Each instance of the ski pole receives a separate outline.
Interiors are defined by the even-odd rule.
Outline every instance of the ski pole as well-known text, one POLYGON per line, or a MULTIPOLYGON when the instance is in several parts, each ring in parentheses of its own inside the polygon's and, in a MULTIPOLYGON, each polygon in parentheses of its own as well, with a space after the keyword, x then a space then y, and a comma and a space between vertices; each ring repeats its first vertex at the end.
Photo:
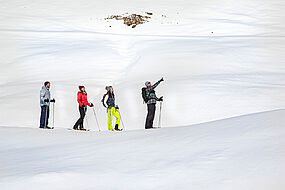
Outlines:
POLYGON ((53 105, 53 128, 55 127, 55 123, 54 125, 55 119, 54 120, 55 112, 55 106, 54 101, 52 105, 53 105))
POLYGON ((100 128, 99 124, 96 113, 94 108, 93 106, 93 111, 97 124, 99 131, 101 131, 100 128))
POLYGON ((120 111, 117 109, 116 109, 118 112, 120 116, 120 118, 122 122, 123 129, 125 132, 125 127, 123 121, 120 111))
POLYGON ((159 120, 158 127, 161 128, 162 122, 161 122, 162 108, 162 100, 160 103, 160 109, 159 120))
MULTIPOLYGON (((87 107, 84 108, 85 114, 85 119, 87 128, 84 129, 89 130, 90 130, 88 122, 87 111, 87 107)), ((84 127, 83 126, 83 128, 84 128, 84 127)))
POLYGON ((44 128, 48 127, 47 126, 47 117, 48 105, 46 105, 45 110, 45 121, 44 128))

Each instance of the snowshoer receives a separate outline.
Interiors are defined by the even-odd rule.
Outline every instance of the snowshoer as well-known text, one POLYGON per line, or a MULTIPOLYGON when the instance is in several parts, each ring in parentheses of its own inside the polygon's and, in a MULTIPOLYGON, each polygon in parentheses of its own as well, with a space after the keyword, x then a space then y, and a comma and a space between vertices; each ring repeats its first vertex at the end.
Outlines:
POLYGON ((50 100, 50 82, 48 81, 47 80, 44 84, 44 85, 40 91, 40 103, 41 109, 40 124, 40 128, 51 129, 53 129, 52 128, 48 126, 49 113, 49 109, 50 103, 51 102, 55 103, 55 99, 50 100))
POLYGON ((148 111, 145 125, 145 129, 148 129, 153 128, 153 121, 155 116, 156 106, 156 102, 159 101, 163 101, 163 96, 159 98, 157 98, 157 97, 154 90, 164 79, 162 77, 160 80, 153 85, 152 86, 150 81, 145 82, 146 88, 145 86, 142 90, 142 96, 145 102, 146 104, 147 102, 147 109, 148 111))
POLYGON ((78 130, 78 126, 79 126, 79 130, 83 130, 86 131, 86 130, 83 125, 85 116, 87 111, 87 106, 91 107, 95 106, 93 104, 88 102, 87 97, 87 93, 84 86, 79 86, 79 90, 80 90, 77 95, 77 100, 79 104, 79 107, 80 117, 75 124, 73 128, 74 130, 78 130))
POLYGON ((118 111, 119 107, 116 105, 115 104, 115 98, 114 91, 112 86, 107 86, 106 88, 107 92, 103 97, 102 101, 103 105, 103 106, 107 108, 108 118, 108 130, 114 131, 113 130, 112 124, 113 116, 116 118, 115 130, 120 131, 119 127, 120 125, 120 115, 118 111), (108 98, 106 102, 107 103, 107 107, 105 104, 105 97, 108 96, 108 98))

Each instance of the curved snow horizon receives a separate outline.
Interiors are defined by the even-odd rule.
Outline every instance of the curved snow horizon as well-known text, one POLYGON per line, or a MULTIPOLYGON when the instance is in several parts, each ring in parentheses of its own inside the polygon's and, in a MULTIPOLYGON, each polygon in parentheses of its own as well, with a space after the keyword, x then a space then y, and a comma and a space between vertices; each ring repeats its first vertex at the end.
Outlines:
POLYGON ((0 146, 0 158, 1 162, 0 185, 1 189, 6 190, 38 189, 45 190, 55 189, 60 190, 67 190, 80 189, 85 190, 98 189, 151 190, 155 189, 164 190, 181 189, 179 190, 200 189, 225 190, 250 190, 254 189, 271 190, 283 190, 285 185, 284 179, 285 133, 284 125, 285 119, 285 109, 248 115, 190 126, 144 130, 136 130, 120 132, 76 131, 63 129, 45 130, 39 130, 34 128, 16 127, 0 127, 0 134, 2 142, 0 146))

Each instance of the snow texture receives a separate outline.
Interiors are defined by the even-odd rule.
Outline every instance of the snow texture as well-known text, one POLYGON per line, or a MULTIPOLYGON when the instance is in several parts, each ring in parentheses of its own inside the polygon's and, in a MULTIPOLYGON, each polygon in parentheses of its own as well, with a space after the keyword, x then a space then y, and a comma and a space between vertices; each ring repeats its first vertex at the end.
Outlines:
MULTIPOLYGON (((94 104, 102 129, 107 130, 107 114, 100 102, 104 93, 106 85, 113 85, 126 127, 130 129, 143 129, 147 107, 142 104, 141 89, 147 80, 154 82, 164 76, 166 81, 157 88, 158 96, 164 95, 163 126, 168 127, 194 124, 251 113, 284 108, 285 80, 285 40, 284 35, 285 27, 284 0, 263 0, 259 1, 245 0, 203 0, 199 1, 187 0, 134 0, 126 2, 121 0, 101 1, 39 0, 35 1, 27 0, 2 0, 0 8, 0 106, 0 126, 39 127, 39 91, 44 81, 50 80, 52 96, 56 99, 55 124, 57 128, 71 128, 79 116, 76 95, 79 85, 85 85, 90 99, 94 104), (107 22, 104 18, 112 15, 128 13, 142 14, 147 11, 153 13, 149 22, 138 26, 134 29, 124 25, 122 21, 111 20, 107 22)), ((95 130, 96 125, 92 111, 90 109, 87 115, 88 128, 95 130)))
POLYGON ((65 129, 45 130, 31 128, 5 127, 0 127, 0 184, 1 190, 20 190, 24 189, 59 190, 121 189, 130 190, 136 189, 141 190, 163 189, 168 190, 178 189, 185 190, 191 189, 208 190, 249 190, 253 189, 266 190, 283 190, 285 186, 284 178, 285 174, 285 130, 284 126, 285 120, 285 109, 268 112, 254 114, 201 124, 184 127, 175 127, 147 130, 135 130, 117 133, 89 131, 91 132, 69 131, 65 129))
MULTIPOLYGON (((68 0, 1 0, 0 11, 0 190, 98 190, 116 189, 121 190, 171 190, 175 189, 184 190, 285 190, 285 161, 285 98, 285 23, 284 0, 278 0, 138 0, 111 0, 107 1, 89 0, 74 1, 68 0), (156 90, 158 96, 164 95, 161 129, 143 130, 146 113, 146 108, 141 97, 141 89, 146 81, 157 82, 162 76, 166 79, 156 90), (56 99, 55 110, 55 130, 39 130, 39 91, 46 80, 51 81, 51 95, 56 99), (127 132, 107 132, 107 112, 100 102, 104 93, 106 85, 113 85, 116 97, 127 132), (94 103, 100 126, 104 131, 98 132, 92 109, 88 110, 85 125, 89 132, 66 130, 72 127, 79 116, 76 96, 79 85, 85 85, 89 100, 94 103), (148 22, 132 28, 124 25, 122 21, 104 19, 111 15, 134 14, 144 15, 146 11, 153 13, 148 22)), ((51 117, 50 126, 54 125, 51 117)))

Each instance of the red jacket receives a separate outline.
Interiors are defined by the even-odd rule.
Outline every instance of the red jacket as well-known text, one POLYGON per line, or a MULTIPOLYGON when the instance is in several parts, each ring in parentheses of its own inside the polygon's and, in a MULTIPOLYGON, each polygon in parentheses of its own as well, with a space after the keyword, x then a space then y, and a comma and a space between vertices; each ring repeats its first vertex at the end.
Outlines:
POLYGON ((87 99, 87 94, 80 92, 78 92, 77 96, 77 100, 79 104, 79 106, 84 106, 82 105, 86 106, 89 105, 87 106, 91 106, 87 99))

